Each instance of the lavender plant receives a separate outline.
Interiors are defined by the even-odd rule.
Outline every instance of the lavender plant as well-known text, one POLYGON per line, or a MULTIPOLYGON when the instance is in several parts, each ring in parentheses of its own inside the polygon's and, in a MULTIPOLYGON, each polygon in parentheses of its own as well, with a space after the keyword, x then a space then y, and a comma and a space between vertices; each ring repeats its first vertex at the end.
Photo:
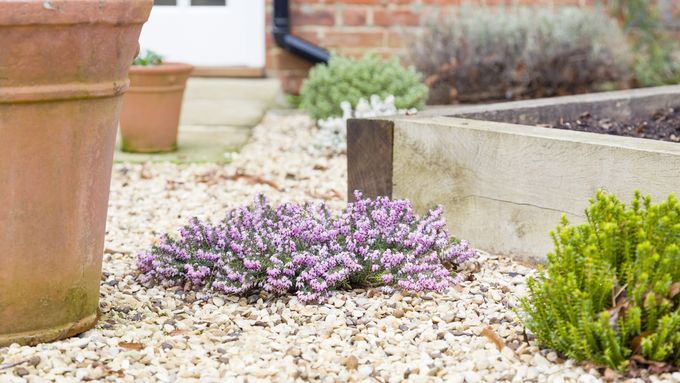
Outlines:
POLYGON ((387 292, 397 289, 416 292, 425 291, 443 291, 460 280, 454 271, 458 265, 474 256, 475 252, 466 241, 451 238, 447 232, 441 206, 419 217, 408 200, 394 200, 384 197, 369 199, 356 192, 356 202, 350 203, 340 214, 334 214, 322 204, 307 203, 303 205, 287 203, 272 207, 264 196, 258 196, 252 205, 231 210, 221 222, 212 224, 193 219, 179 231, 179 237, 163 236, 159 244, 139 255, 137 263, 141 281, 145 283, 159 282, 185 285, 198 289, 205 288, 229 294, 244 294, 257 288, 278 295, 294 292, 302 302, 322 302, 334 290, 358 286, 380 286, 387 292))
POLYGON ((546 97, 564 94, 582 93, 610 86, 623 85, 628 80, 631 57, 624 34, 615 21, 597 8, 557 7, 463 7, 450 14, 443 14, 433 18, 409 47, 409 60, 424 77, 430 91, 428 104, 447 104, 455 101, 476 103, 481 101, 546 97))

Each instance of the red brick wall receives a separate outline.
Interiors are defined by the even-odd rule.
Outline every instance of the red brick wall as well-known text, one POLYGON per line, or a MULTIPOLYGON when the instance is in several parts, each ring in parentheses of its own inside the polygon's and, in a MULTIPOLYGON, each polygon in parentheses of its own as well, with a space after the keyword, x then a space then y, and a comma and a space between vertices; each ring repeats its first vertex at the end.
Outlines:
MULTIPOLYGON (((356 57, 371 52, 386 56, 397 55, 404 52, 410 37, 418 35, 424 23, 434 15, 447 11, 462 4, 487 6, 503 4, 514 5, 575 5, 584 6, 601 0, 290 0, 292 33, 302 38, 319 45, 335 53, 356 57)), ((278 48, 272 38, 270 33, 272 6, 272 0, 267 0, 267 72, 269 76, 278 76, 282 81, 284 90, 290 93, 296 93, 310 66, 308 62, 278 48)))

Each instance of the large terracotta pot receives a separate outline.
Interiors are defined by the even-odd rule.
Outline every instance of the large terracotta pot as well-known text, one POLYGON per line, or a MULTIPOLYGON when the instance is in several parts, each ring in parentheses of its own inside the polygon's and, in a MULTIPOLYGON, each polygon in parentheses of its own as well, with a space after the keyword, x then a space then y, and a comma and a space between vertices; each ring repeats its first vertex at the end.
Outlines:
POLYGON ((32 344, 56 340, 82 332, 95 324, 97 316, 105 227, 115 136, 124 92, 128 87, 127 70, 137 50, 140 31, 151 10, 152 0, 1 0, 0 5, 0 346, 13 343, 32 344))
POLYGON ((193 68, 190 64, 164 63, 157 66, 132 66, 129 73, 130 81, 130 88, 124 98, 120 127, 121 128, 122 150, 129 152, 154 153, 174 151, 177 147, 177 135, 183 95, 187 80, 193 68))

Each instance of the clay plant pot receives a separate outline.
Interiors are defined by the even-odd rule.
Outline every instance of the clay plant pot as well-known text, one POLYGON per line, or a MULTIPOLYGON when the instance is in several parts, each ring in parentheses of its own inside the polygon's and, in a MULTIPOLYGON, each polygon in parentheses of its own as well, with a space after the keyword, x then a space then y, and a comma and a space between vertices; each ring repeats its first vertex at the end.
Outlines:
POLYGON ((61 339, 89 329, 97 320, 98 303, 108 199, 116 132, 124 93, 128 86, 127 70, 138 49, 138 37, 152 7, 152 0, 2 0, 0 4, 0 347, 15 343, 33 344, 61 339))
POLYGON ((177 63, 165 63, 155 66, 132 66, 129 73, 130 81, 130 89, 124 97, 123 108, 120 125, 122 142, 122 150, 128 152, 151 153, 168 152, 176 150, 179 121, 184 91, 188 77, 193 69, 192 65, 177 63))

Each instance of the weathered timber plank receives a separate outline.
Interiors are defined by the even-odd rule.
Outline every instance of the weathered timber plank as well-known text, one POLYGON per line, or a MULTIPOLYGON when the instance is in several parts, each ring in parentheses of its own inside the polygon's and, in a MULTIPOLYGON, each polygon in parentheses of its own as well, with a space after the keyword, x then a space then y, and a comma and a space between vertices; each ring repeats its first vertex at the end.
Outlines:
POLYGON ((398 119, 394 119, 393 176, 393 198, 410 198, 418 212, 422 212, 439 204, 443 205, 451 234, 470 240, 477 247, 490 252, 533 261, 545 261, 545 255, 552 247, 549 231, 554 229, 564 212, 573 223, 582 222, 589 199, 601 188, 618 196, 621 200, 629 202, 636 188, 659 202, 671 193, 680 194, 680 144, 642 139, 446 117, 398 119))
POLYGON ((393 129, 394 125, 391 121, 383 120, 349 119, 347 129, 348 192, 349 202, 354 200, 353 194, 355 190, 361 191, 366 197, 387 196, 392 197, 392 165, 393 143, 393 129))
POLYGON ((574 119, 584 112, 615 119, 622 119, 645 118, 658 110, 673 107, 677 107, 680 90, 680 85, 666 86, 566 96, 478 105, 466 105, 444 106, 432 108, 418 114, 422 117, 431 116, 448 116, 509 123, 530 125, 552 123, 562 118, 569 119, 574 119))

